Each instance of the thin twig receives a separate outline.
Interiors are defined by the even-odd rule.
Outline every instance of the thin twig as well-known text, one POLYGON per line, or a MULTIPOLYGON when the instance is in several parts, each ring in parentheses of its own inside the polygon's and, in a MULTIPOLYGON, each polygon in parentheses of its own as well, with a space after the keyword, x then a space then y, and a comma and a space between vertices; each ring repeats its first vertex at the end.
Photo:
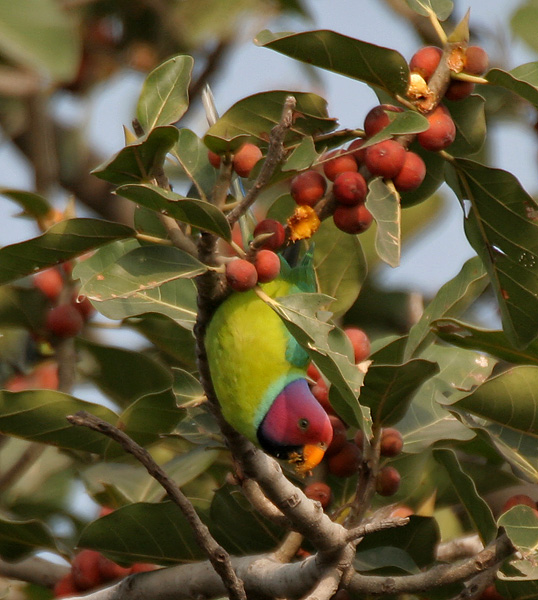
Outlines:
POLYGON ((195 100, 201 93, 211 76, 218 70, 230 47, 230 43, 226 39, 221 39, 212 51, 207 55, 205 65, 202 72, 198 76, 196 80, 192 81, 189 87, 189 103, 191 107, 195 104, 195 100))
POLYGON ((213 567, 221 578, 231 598, 239 600, 247 600, 243 584, 236 575, 231 564, 229 555, 214 539, 206 526, 201 520, 191 503, 164 471, 153 459, 149 453, 118 428, 84 411, 80 411, 74 415, 67 416, 67 420, 74 425, 87 427, 103 434, 119 443, 125 451, 131 454, 145 467, 148 472, 165 490, 170 498, 181 510, 192 528, 198 544, 206 553, 213 567))
POLYGON ((280 121, 271 131, 269 142, 269 148, 261 169, 253 185, 239 206, 229 213, 228 220, 231 225, 235 223, 239 218, 253 204, 264 187, 269 181, 274 173, 277 166, 282 160, 284 156, 284 141, 285 137, 293 123, 293 117, 296 104, 296 99, 292 96, 288 96, 285 101, 280 121))
POLYGON ((376 532, 397 527, 404 526, 409 523, 409 517, 396 517, 394 518, 386 519, 381 521, 371 522, 360 525, 348 531, 347 538, 350 541, 359 539, 376 532))
POLYGON ((345 522, 346 528, 353 528, 359 524, 370 506, 373 497, 375 493, 376 478, 379 466, 379 451, 381 430, 378 425, 374 423, 372 440, 370 441, 365 436, 363 450, 363 459, 359 471, 356 494, 352 504, 351 510, 345 522))
POLYGON ((45 445, 36 443, 30 443, 11 467, 4 473, 0 475, 0 492, 10 487, 24 476, 27 471, 43 453, 47 447, 45 445))

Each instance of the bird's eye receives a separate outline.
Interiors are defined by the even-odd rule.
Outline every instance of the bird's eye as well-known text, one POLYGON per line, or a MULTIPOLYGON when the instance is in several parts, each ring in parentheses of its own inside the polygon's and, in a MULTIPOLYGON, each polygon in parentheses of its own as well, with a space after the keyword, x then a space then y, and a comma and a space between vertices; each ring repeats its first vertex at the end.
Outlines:
POLYGON ((304 431, 308 429, 309 425, 309 423, 308 419, 304 418, 302 418, 298 420, 298 428, 304 431))

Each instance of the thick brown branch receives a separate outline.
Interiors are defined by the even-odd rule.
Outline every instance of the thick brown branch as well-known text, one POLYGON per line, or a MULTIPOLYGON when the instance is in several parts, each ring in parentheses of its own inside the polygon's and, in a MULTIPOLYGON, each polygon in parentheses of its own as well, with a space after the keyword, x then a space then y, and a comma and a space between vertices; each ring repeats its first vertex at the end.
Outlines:
POLYGON ((356 593, 377 595, 390 594, 399 594, 423 592, 435 588, 439 588, 457 582, 462 582, 474 576, 499 564, 516 550, 514 548, 507 536, 503 534, 480 553, 459 563, 446 565, 440 565, 420 574, 397 577, 366 576, 359 574, 354 575, 349 586, 350 590, 356 593))
MULTIPOLYGON (((216 573, 209 562, 178 566, 128 577, 115 585, 87 595, 87 600, 166 600, 188 600, 199 597, 207 599, 221 597, 226 591, 221 579, 216 573)), ((354 575, 347 587, 356 594, 370 594, 376 596, 391 593, 418 593, 430 588, 438 588, 451 583, 465 581, 478 574, 488 572, 515 551, 507 536, 502 535, 486 549, 473 557, 452 565, 439 565, 423 573, 397 577, 354 575)), ((326 562, 319 556, 312 556, 300 562, 283 564, 266 555, 261 556, 232 557, 231 562, 234 570, 243 581, 248 594, 254 598, 285 597, 291 600, 303 597, 330 573, 326 562)), ((18 579, 38 583, 30 567, 34 558, 22 563, 11 564, 0 561, 0 573, 18 579)), ((49 571, 54 574, 50 586, 65 573, 68 568, 51 565, 49 571)))
POLYGON ((76 414, 68 416, 67 420, 74 425, 87 427, 103 434, 120 444, 125 451, 131 454, 145 467, 148 472, 166 491, 171 500, 178 505, 192 528, 199 546, 206 552, 213 567, 222 579, 231 599, 246 600, 246 596, 243 585, 236 575, 232 567, 228 553, 215 541, 206 525, 203 523, 189 500, 153 459, 149 453, 118 428, 84 411, 80 411, 76 414))
POLYGON ((32 557, 16 562, 8 562, 0 559, 0 575, 12 579, 52 588, 58 580, 65 576, 70 571, 71 567, 67 565, 61 565, 52 563, 44 559, 37 557, 32 557))
POLYGON ((239 218, 254 202, 264 187, 270 180, 277 166, 282 160, 284 156, 284 141, 285 137, 293 123, 293 117, 296 100, 293 96, 287 96, 280 121, 271 131, 268 151, 262 167, 253 185, 241 203, 229 213, 228 218, 229 223, 233 225, 239 218))

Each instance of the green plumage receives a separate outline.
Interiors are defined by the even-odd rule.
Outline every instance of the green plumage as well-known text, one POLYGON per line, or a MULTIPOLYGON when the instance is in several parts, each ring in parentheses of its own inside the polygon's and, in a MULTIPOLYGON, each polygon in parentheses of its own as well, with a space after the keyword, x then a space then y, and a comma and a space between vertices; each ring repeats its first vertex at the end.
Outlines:
MULTIPOLYGON (((208 327, 205 344, 214 387, 225 418, 235 428, 256 443, 256 431, 275 398, 288 383, 305 377, 308 356, 291 335, 277 314, 258 297, 254 291, 237 292, 228 297, 217 310, 208 327)), ((292 269, 282 260, 281 278, 261 286, 266 294, 274 298, 304 291, 313 291, 314 280, 309 256, 300 267, 292 269)))

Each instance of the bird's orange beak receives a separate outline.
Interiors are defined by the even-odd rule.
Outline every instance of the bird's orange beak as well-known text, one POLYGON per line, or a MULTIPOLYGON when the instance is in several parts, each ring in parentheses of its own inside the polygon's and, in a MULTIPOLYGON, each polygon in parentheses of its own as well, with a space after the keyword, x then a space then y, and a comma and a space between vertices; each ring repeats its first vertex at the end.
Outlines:
POLYGON ((306 444, 303 449, 302 455, 297 455, 289 461, 293 463, 298 474, 305 475, 321 462, 326 450, 326 444, 306 444))

